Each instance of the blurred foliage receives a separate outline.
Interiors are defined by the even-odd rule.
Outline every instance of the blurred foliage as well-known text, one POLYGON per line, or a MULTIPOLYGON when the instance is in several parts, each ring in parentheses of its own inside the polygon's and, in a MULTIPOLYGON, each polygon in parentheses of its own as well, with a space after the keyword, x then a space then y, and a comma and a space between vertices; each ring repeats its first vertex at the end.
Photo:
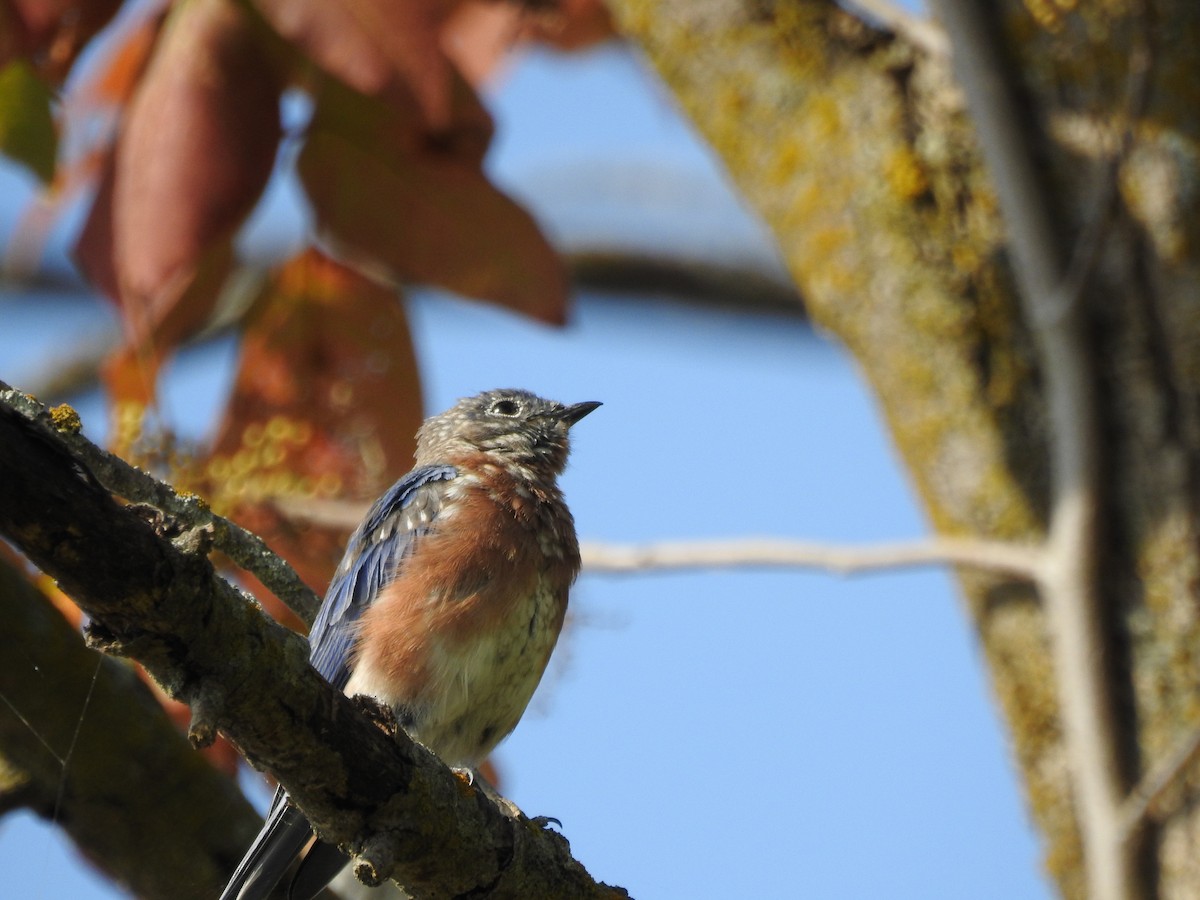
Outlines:
POLYGON ((51 113, 51 91, 25 60, 15 60, 0 71, 0 152, 25 165, 45 183, 53 178, 57 148, 57 137, 51 113))
POLYGON ((556 324, 565 318, 567 281, 563 265, 529 214, 490 183, 481 167, 494 127, 475 90, 519 40, 537 39, 572 48, 612 35, 608 13, 597 0, 573 0, 555 6, 448 0, 395 3, 390 0, 143 0, 137 3, 3 0, 0 15, 0 150, 31 167, 47 185, 45 196, 26 212, 8 255, 16 268, 33 268, 59 211, 89 190, 95 195, 74 252, 82 272, 120 311, 125 341, 103 367, 112 406, 114 449, 211 498, 218 510, 240 519, 280 547, 319 589, 332 572, 339 537, 281 515, 275 503, 286 498, 370 499, 407 468, 421 411, 419 378, 397 286, 406 280, 434 284, 556 324), (299 141, 299 173, 316 218, 320 241, 267 273, 244 326, 238 381, 212 449, 182 448, 156 414, 158 374, 178 346, 210 322, 215 310, 247 292, 235 238, 273 173, 283 140, 299 141), (299 134, 284 134, 280 104, 288 91, 304 94, 312 115, 299 134))
MULTIPOLYGON (((214 509, 260 534, 319 591, 331 576, 345 538, 345 523, 324 525, 295 512, 307 501, 366 502, 409 468, 422 410, 420 378, 398 285, 408 281, 433 284, 555 324, 565 320, 567 280, 563 264, 528 213, 492 185, 481 168, 494 126, 475 90, 519 41, 537 40, 572 49, 613 35, 611 20, 600 0, 567 0, 557 5, 444 0, 87 0, 0 0, 0 151, 31 169, 45 185, 44 194, 23 213, 6 254, 10 270, 36 271, 49 233, 68 204, 93 196, 73 254, 84 276, 119 310, 124 340, 102 367, 110 402, 112 450, 210 501, 214 509), (184 446, 172 432, 158 404, 158 375, 179 346, 209 324, 215 311, 240 303, 244 308, 236 382, 210 446, 184 446), (300 144, 298 171, 320 231, 310 246, 264 273, 250 272, 238 257, 235 238, 272 176, 285 141, 300 144), (304 95, 312 118, 286 134, 280 106, 288 93, 304 95)), ((243 576, 267 608, 296 628, 301 623, 249 576, 243 576)), ((234 758, 220 744, 214 751, 227 768, 234 758)))

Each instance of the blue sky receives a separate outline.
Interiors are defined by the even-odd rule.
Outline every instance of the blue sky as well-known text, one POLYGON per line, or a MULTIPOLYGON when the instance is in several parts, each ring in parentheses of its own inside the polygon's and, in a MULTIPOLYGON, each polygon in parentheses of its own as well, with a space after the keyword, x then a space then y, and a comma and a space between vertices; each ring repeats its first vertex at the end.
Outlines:
MULTIPOLYGON (((529 713, 497 755, 505 791, 529 814, 557 817, 577 856, 594 875, 644 898, 1049 898, 971 628, 945 573, 926 571, 845 579, 778 570, 582 577, 574 591, 571 622, 529 713)), ((579 426, 565 486, 583 540, 621 541, 762 535, 864 542, 920 535, 925 527, 870 397, 848 356, 792 318, 699 310, 665 297, 583 294, 567 329, 549 329, 498 310, 429 291, 408 300, 431 412, 486 387, 523 386, 564 401, 598 399, 606 405, 579 426)), ((493 97, 500 132, 491 162, 496 179, 529 203, 564 246, 653 249, 688 258, 712 256, 776 265, 762 227, 742 211, 711 156, 678 117, 666 92, 645 80, 635 55, 610 45, 579 57, 533 52, 514 65, 493 97)), ((22 816, 0 819, 0 866, 15 897, 120 897, 87 877, 54 832, 22 816)), ((0 378, 19 384, 44 366, 46 349, 71 334, 87 335, 105 320, 101 307, 1 298, 0 378)), ((167 401, 183 432, 201 434, 227 387, 234 347, 228 341, 185 354, 174 367, 167 401)), ((302 234, 303 213, 282 184, 254 223, 249 245, 267 253, 302 234)), ((103 421, 98 401, 80 402, 86 430, 96 436, 103 421)))

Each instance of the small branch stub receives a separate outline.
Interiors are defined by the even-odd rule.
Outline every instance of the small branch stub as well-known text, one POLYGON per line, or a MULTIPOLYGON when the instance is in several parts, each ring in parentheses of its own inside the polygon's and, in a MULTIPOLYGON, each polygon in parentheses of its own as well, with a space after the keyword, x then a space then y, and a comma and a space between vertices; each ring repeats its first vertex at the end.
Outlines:
POLYGON ((191 716, 187 736, 190 743, 196 749, 206 749, 215 742, 218 732, 218 702, 213 692, 202 685, 191 701, 191 716))
POLYGON ((356 856, 354 866, 355 877, 364 884, 371 887, 378 887, 388 878, 395 865, 395 842, 385 835, 376 833, 369 838, 356 856))

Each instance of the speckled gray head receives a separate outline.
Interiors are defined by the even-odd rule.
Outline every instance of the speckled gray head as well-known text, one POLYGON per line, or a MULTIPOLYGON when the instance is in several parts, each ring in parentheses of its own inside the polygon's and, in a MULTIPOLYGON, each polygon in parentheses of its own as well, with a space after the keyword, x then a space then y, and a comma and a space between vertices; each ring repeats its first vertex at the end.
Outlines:
POLYGON ((565 405, 519 389, 496 389, 460 400, 448 410, 427 420, 418 432, 417 463, 421 465, 445 462, 462 455, 483 451, 504 461, 560 473, 565 466, 569 448, 568 432, 573 425, 601 405, 597 400, 565 405))

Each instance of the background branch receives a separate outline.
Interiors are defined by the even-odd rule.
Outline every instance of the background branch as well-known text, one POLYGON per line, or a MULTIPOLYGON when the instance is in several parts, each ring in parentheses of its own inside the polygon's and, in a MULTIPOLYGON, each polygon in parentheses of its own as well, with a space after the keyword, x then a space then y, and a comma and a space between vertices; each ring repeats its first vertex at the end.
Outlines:
MULTIPOLYGON (((839 544, 760 537, 735 539, 674 541, 640 544, 617 544, 585 540, 580 546, 585 573, 623 573, 668 569, 696 569, 768 566, 817 569, 842 574, 929 565, 960 565, 1030 579, 1037 578, 1042 559, 1041 547, 984 539, 940 537, 929 540, 867 544, 839 544)), ((350 528, 359 522, 367 509, 361 503, 313 498, 280 498, 276 507, 288 518, 312 522, 325 526, 350 528)))
POLYGON ((697 569, 764 566, 809 568, 845 574, 929 565, 961 565, 1032 579, 1037 576, 1042 557, 1038 548, 996 541, 950 538, 871 545, 844 545, 762 538, 738 540, 660 542, 638 545, 620 545, 585 541, 581 547, 584 570, 591 573, 617 573, 672 569, 697 569))
POLYGON ((7 775, 0 790, 0 810, 25 807, 63 827, 78 849, 117 883, 142 898, 172 900, 182 895, 214 896, 262 822, 236 786, 190 746, 132 667, 87 649, 79 632, 19 573, 0 560, 0 732, 0 766, 7 775))

